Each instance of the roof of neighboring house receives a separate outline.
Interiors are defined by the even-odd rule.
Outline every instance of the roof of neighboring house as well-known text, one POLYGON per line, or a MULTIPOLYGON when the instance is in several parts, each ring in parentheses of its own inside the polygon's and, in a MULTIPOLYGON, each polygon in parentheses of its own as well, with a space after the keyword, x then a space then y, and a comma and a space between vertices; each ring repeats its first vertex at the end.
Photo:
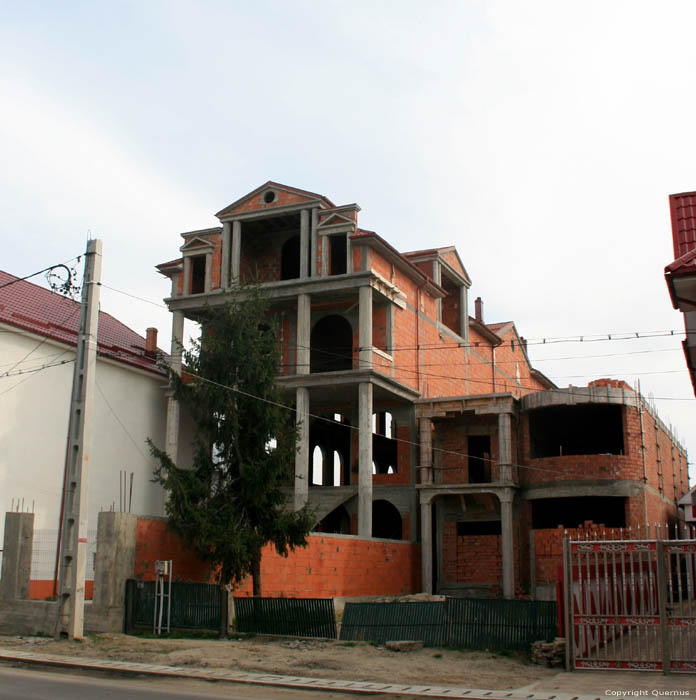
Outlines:
MULTIPOLYGON (((76 346, 80 319, 80 303, 32 283, 0 270, 0 322, 72 346, 76 346)), ((145 355, 145 339, 106 312, 100 311, 98 326, 98 355, 157 374, 165 374, 157 365, 156 358, 145 355)))
POLYGON ((671 220, 672 226, 674 254, 675 259, 681 258, 686 253, 696 248, 696 192, 684 192, 686 193, 673 194, 669 196, 671 220))

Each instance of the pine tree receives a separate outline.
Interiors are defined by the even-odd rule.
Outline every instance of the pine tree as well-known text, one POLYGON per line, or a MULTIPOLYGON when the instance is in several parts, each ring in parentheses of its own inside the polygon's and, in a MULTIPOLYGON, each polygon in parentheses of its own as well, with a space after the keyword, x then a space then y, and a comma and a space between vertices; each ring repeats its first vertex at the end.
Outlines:
POLYGON ((276 327, 268 319, 268 304, 257 288, 248 288, 242 301, 208 309, 200 317, 202 332, 200 342, 192 341, 192 349, 183 351, 184 369, 182 377, 169 370, 174 397, 191 416, 195 425, 195 447, 192 468, 183 468, 175 464, 168 454, 150 442, 151 451, 159 460, 153 480, 160 483, 168 493, 166 508, 170 529, 209 564, 220 584, 238 584, 251 573, 254 596, 261 596, 261 549, 271 542, 278 553, 285 556, 296 547, 306 545, 306 536, 314 522, 306 507, 296 512, 288 507, 285 487, 292 487, 297 440, 294 412, 284 407, 275 381, 280 361, 280 352, 276 327))

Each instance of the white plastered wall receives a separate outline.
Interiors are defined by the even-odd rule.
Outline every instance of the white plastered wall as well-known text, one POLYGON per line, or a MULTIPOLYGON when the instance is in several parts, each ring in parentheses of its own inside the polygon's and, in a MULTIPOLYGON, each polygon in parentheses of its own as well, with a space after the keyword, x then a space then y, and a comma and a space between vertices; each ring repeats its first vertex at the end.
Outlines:
MULTIPOLYGON (((7 377, 1 376, 31 351, 31 355, 12 371, 29 369, 75 357, 74 349, 49 341, 37 346, 41 338, 0 323, 0 544, 4 533, 4 513, 10 510, 13 499, 24 499, 24 510, 35 510, 35 529, 58 530, 73 363, 48 368, 37 372, 7 377)), ((164 445, 166 406, 164 391, 165 378, 110 360, 99 358, 97 363, 94 407, 93 439, 90 462, 88 530, 96 529, 98 511, 119 508, 119 469, 133 474, 132 513, 163 516, 163 490, 151 481, 154 463, 145 440, 150 436, 157 445, 164 445)))

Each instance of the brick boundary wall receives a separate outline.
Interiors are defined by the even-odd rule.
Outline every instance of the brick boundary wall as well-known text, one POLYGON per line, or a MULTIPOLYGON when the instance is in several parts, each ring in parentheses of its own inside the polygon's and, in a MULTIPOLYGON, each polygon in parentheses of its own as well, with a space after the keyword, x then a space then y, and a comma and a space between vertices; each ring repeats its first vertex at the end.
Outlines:
MULTIPOLYGON (((297 549, 286 557, 279 556, 270 545, 264 548, 261 567, 263 595, 271 597, 343 597, 406 594, 420 592, 420 545, 412 542, 360 538, 348 535, 329 535, 318 533, 309 535, 307 547, 297 549)), ((165 519, 138 518, 136 540, 135 577, 144 580, 154 580, 154 561, 158 559, 173 560, 173 573, 176 580, 196 582, 210 582, 208 566, 183 547, 178 537, 169 532, 165 519)), ((251 580, 247 579, 234 595, 251 596, 251 580)))

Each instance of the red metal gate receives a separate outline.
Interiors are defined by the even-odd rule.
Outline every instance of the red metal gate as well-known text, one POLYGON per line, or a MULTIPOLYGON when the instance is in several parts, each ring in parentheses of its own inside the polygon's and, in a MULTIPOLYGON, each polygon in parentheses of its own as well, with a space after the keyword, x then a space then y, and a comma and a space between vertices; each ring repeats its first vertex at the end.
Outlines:
POLYGON ((566 628, 569 667, 581 669, 623 669, 670 672, 696 672, 696 539, 684 540, 637 539, 633 540, 564 540, 564 565, 566 628))

